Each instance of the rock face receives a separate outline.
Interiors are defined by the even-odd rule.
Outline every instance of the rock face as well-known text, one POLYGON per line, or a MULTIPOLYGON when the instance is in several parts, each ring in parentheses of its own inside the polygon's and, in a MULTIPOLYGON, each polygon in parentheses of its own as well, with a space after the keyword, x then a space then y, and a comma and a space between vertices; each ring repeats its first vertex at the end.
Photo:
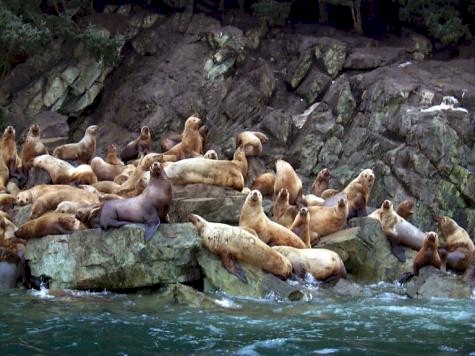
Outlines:
POLYGON ((432 297, 443 298, 469 298, 472 293, 471 287, 465 282, 463 280, 461 276, 457 276, 450 273, 443 272, 431 266, 423 267, 419 272, 419 276, 413 278, 407 285, 407 295, 412 298, 419 299, 434 298, 432 297))
POLYGON ((114 289, 126 289, 162 284, 189 282, 198 281, 201 277, 201 273, 196 261, 196 254, 200 247, 200 240, 193 225, 187 223, 170 225, 162 224, 152 240, 146 243, 143 236, 143 228, 136 226, 127 226, 117 229, 110 229, 104 232, 98 229, 75 232, 70 235, 49 236, 28 241, 25 257, 29 264, 32 274, 37 276, 44 274, 52 277, 50 288, 91 289, 101 288, 114 289))

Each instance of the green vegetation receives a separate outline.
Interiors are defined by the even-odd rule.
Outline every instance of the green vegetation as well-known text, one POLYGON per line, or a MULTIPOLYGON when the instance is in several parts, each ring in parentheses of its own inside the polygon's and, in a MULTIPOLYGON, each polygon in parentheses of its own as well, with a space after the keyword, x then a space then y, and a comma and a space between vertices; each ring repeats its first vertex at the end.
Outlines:
POLYGON ((265 18, 268 21, 269 25, 283 25, 289 16, 291 8, 292 2, 281 2, 273 0, 259 0, 251 6, 254 15, 265 18))
POLYGON ((28 58, 45 50, 50 42, 55 39, 77 42, 82 42, 86 51, 97 59, 103 61, 107 64, 113 64, 119 59, 119 51, 125 41, 121 36, 111 37, 106 33, 96 30, 92 25, 83 30, 77 25, 76 21, 80 14, 85 15, 91 10, 92 0, 79 0, 47 1, 42 3, 50 6, 42 9, 40 0, 2 0, 0 4, 0 54, 0 77, 4 75, 17 64, 22 62, 28 58))
POLYGON ((461 11, 466 11, 468 5, 465 1, 453 0, 399 0, 401 6, 399 16, 400 20, 414 26, 419 30, 425 32, 435 40, 440 42, 443 45, 450 45, 455 44, 462 39, 471 37, 468 25, 463 23, 461 11))

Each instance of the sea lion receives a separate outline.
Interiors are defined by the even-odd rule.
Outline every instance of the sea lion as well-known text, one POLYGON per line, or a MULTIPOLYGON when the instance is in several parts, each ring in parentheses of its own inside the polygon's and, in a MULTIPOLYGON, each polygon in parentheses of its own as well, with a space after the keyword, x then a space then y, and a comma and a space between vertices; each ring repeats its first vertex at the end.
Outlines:
POLYGON ((275 199, 273 203, 273 216, 274 220, 285 227, 290 228, 293 222, 299 211, 298 207, 289 203, 289 191, 285 188, 281 188, 275 199))
POLYGON ((0 192, 4 192, 6 191, 6 187, 8 183, 9 175, 9 170, 3 159, 3 158, 0 154, 0 192))
POLYGON ((472 262, 472 259, 475 253, 475 246, 473 242, 465 229, 460 226, 452 219, 447 216, 437 216, 435 219, 441 233, 445 238, 445 244, 444 248, 447 252, 447 266, 460 271, 465 271, 472 262))
POLYGON ((374 211, 369 217, 380 221, 383 232, 388 239, 391 247, 391 251, 401 262, 405 262, 405 251, 401 245, 407 246, 414 250, 419 251, 423 246, 425 235, 422 231, 401 217, 394 211, 392 202, 388 200, 385 200, 380 208, 374 211))
POLYGON ((54 211, 54 212, 61 213, 76 214, 77 211, 82 208, 90 206, 96 204, 86 204, 81 202, 67 201, 63 201, 59 203, 54 211))
POLYGON ((97 182, 97 178, 91 167, 87 164, 82 164, 77 167, 72 166, 71 164, 61 159, 48 155, 42 155, 34 158, 33 161, 33 166, 40 168, 48 172, 52 180, 53 184, 66 184, 70 183, 81 184, 93 184, 97 182))
POLYGON ((272 172, 268 172, 262 174, 255 178, 253 182, 252 181, 251 189, 254 190, 259 190, 263 196, 273 196, 274 194, 275 174, 271 173, 272 172))
POLYGON ((77 160, 81 163, 86 164, 90 161, 96 149, 96 136, 98 129, 98 125, 92 125, 87 128, 84 136, 79 142, 62 145, 56 147, 53 151, 53 156, 65 160, 77 160))
POLYGON ((396 210, 396 213, 403 218, 407 220, 408 220, 412 217, 413 213, 413 208, 415 204, 415 201, 411 199, 406 199, 406 200, 401 201, 396 210))
POLYGON ((21 191, 16 197, 16 203, 20 206, 28 205, 33 203, 42 195, 49 192, 55 192, 63 188, 68 189, 71 187, 68 185, 57 185, 41 184, 33 187, 27 190, 21 191))
POLYGON ((122 173, 123 171, 127 169, 127 165, 116 165, 108 163, 100 157, 94 157, 91 161, 90 166, 92 170, 96 176, 99 181, 113 181, 115 177, 122 173))
POLYGON ((71 201, 86 204, 90 204, 99 203, 99 199, 96 195, 82 189, 70 186, 67 188, 62 188, 55 191, 50 192, 43 194, 33 203, 31 213, 31 218, 36 218, 40 216, 46 212, 51 210, 55 210, 58 204, 64 201, 71 201))
POLYGON ((310 273, 316 280, 328 282, 337 280, 341 278, 346 278, 347 274, 343 261, 337 253, 328 249, 316 248, 297 249, 289 246, 274 246, 273 249, 283 255, 291 262, 294 274, 304 278, 305 273, 310 273))
POLYGON ((16 197, 13 195, 5 193, 0 193, 0 208, 5 211, 9 211, 13 209, 13 208, 16 203, 16 197))
POLYGON ((141 194, 135 197, 119 200, 109 200, 103 203, 100 216, 100 225, 102 229, 107 229, 107 227, 119 227, 131 223, 144 223, 146 226, 145 235, 145 239, 148 240, 153 237, 161 222, 168 222, 168 213, 171 205, 172 197, 172 188, 171 183, 159 162, 154 162, 151 167, 149 184, 141 194))
POLYGON ((349 209, 348 214, 348 219, 356 216, 357 217, 368 216, 366 208, 369 198, 374 182, 375 178, 374 173, 371 169, 365 169, 354 179, 345 187, 343 191, 347 196, 349 209))
POLYGON ((107 146, 106 153, 105 162, 113 165, 117 165, 121 166, 125 164, 124 163, 120 158, 118 154, 117 147, 115 144, 110 144, 107 146))
POLYGON ((172 163, 165 167, 166 173, 174 185, 182 185, 200 183, 215 185, 232 188, 241 191, 244 187, 244 178, 247 171, 247 160, 244 151, 239 146, 235 153, 232 161, 224 160, 210 160, 202 157, 198 157, 186 159, 172 163))
POLYGON ((49 235, 68 234, 76 230, 81 230, 85 228, 83 224, 71 214, 66 214, 51 212, 43 215, 35 219, 29 220, 15 231, 15 236, 26 240, 34 238, 38 238, 49 235))
MULTIPOLYGON (((182 134, 174 133, 167 136, 163 139, 160 142, 160 147, 162 152, 166 152, 176 145, 182 141, 182 134)), ((202 125, 198 130, 201 136, 201 142, 202 150, 204 153, 206 146, 207 148, 207 138, 209 133, 209 129, 206 125, 202 125)))
POLYGON ((260 132, 254 131, 246 131, 239 133, 236 137, 236 148, 242 146, 245 152, 248 157, 261 155, 262 151, 262 144, 269 141, 268 137, 264 134, 260 132))
POLYGON ((257 190, 253 190, 248 195, 241 209, 239 222, 239 226, 251 229, 255 231, 261 240, 270 245, 281 245, 292 246, 298 248, 305 248, 305 245, 298 236, 287 228, 269 219, 265 214, 262 207, 262 194, 257 190))
POLYGON ((301 200, 301 201, 304 206, 321 206, 325 205, 325 199, 324 199, 313 194, 308 194, 303 196, 301 200))
POLYGON ((21 166, 21 160, 17 153, 16 140, 16 132, 13 126, 8 126, 4 131, 0 145, 0 150, 3 161, 7 167, 11 177, 19 170, 21 166))
POLYGON ((181 160, 187 158, 194 157, 202 155, 203 151, 203 140, 201 134, 198 132, 202 122, 198 117, 191 116, 186 120, 184 129, 182 134, 182 138, 181 142, 174 146, 163 154, 168 155, 175 155, 177 160, 181 160))
POLYGON ((321 198, 326 199, 328 199, 334 196, 339 193, 339 191, 335 189, 330 188, 325 190, 321 193, 321 198))
POLYGON ((100 216, 102 207, 102 203, 98 203, 100 204, 91 205, 78 208, 74 216, 85 225, 87 229, 100 228, 100 216))
POLYGON ((311 191, 315 196, 320 197, 323 192, 324 191, 328 189, 328 187, 329 181, 331 177, 331 173, 329 169, 325 168, 324 167, 317 175, 311 187, 311 191))
POLYGON ((217 152, 214 150, 210 150, 206 151, 206 152, 203 157, 209 159, 217 160, 219 159, 218 156, 217 152))
POLYGON ((301 207, 299 211, 290 227, 290 230, 300 237, 303 242, 307 248, 311 248, 310 228, 309 223, 310 225, 310 215, 308 209, 305 207, 301 207))
POLYGON ((122 150, 120 155, 121 159, 125 161, 129 161, 134 159, 141 158, 147 154, 148 154, 151 149, 151 142, 152 144, 150 130, 148 126, 143 126, 140 131, 139 136, 135 139, 127 144, 125 148, 122 150))
POLYGON ((319 242, 319 238, 341 230, 346 224, 348 212, 348 202, 344 199, 339 199, 336 206, 331 207, 323 206, 312 206, 308 208, 310 215, 310 225, 311 241, 312 245, 319 242))
POLYGON ((26 139, 23 145, 21 153, 21 157, 23 172, 27 174, 32 165, 32 160, 36 157, 44 154, 48 154, 48 150, 45 146, 40 140, 41 133, 39 125, 34 124, 29 128, 26 139))
POLYGON ((286 188, 289 193, 289 203, 293 205, 297 204, 302 197, 302 182, 293 168, 289 163, 283 160, 277 160, 275 164, 276 164, 276 176, 274 186, 274 194, 277 194, 281 188, 286 188))
POLYGON ((422 248, 418 252, 415 257, 413 263, 413 274, 418 276, 419 271, 423 266, 431 265, 439 269, 440 269, 442 264, 442 260, 439 254, 438 247, 438 235, 434 232, 429 232, 425 235, 422 248))
POLYGON ((247 280, 241 268, 237 265, 235 260, 242 261, 262 269, 284 279, 288 278, 292 272, 292 267, 289 261, 264 243, 254 234, 247 230, 242 228, 219 223, 212 223, 195 214, 190 214, 188 218, 191 223, 196 227, 205 247, 213 253, 217 255, 221 258, 223 265, 229 272, 235 275, 246 284, 247 280))

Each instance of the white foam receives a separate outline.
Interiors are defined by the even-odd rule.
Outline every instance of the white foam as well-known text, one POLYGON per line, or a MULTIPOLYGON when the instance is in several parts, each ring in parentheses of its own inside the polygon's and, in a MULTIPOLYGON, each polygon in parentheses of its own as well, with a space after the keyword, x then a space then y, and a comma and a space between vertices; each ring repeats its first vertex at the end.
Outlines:
POLYGON ((40 290, 36 290, 32 289, 30 294, 41 299, 53 299, 55 298, 53 295, 49 294, 49 290, 46 288, 42 286, 41 286, 40 290))
POLYGON ((454 97, 450 96, 444 96, 442 100, 441 104, 430 107, 426 109, 422 109, 421 112, 429 112, 446 111, 450 110, 451 111, 458 111, 466 113, 468 113, 468 110, 464 108, 458 107, 454 107, 459 104, 458 100, 454 97))
POLYGON ((412 63, 411 61, 407 61, 398 65, 399 68, 403 68, 412 64, 412 63))
POLYGON ((232 309, 240 309, 243 307, 229 299, 225 298, 222 299, 214 299, 216 300, 214 302, 218 305, 225 308, 232 309))
POLYGON ((317 354, 327 354, 336 353, 340 351, 339 349, 327 348, 319 350, 317 350, 313 351, 317 354))
POLYGON ((279 338, 275 339, 271 339, 259 341, 255 342, 240 349, 237 353, 239 355, 260 355, 255 349, 258 347, 272 349, 279 347, 281 347, 286 343, 287 339, 282 338, 279 338))

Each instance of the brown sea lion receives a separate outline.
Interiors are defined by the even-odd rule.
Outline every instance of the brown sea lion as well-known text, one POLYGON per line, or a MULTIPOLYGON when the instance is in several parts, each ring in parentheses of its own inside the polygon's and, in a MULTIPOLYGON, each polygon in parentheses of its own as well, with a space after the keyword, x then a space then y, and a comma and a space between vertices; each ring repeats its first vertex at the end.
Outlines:
POLYGON ((86 206, 78 208, 74 216, 79 220, 89 229, 100 228, 100 216, 103 202, 95 205, 86 206))
POLYGON ((97 178, 91 167, 87 164, 82 164, 76 167, 73 166, 69 163, 61 159, 48 155, 42 155, 34 158, 33 161, 33 166, 40 168, 48 172, 52 180, 53 184, 67 184, 71 183, 80 184, 93 184, 97 182, 97 178))
POLYGON ((262 174, 255 178, 253 182, 252 181, 251 189, 254 190, 258 190, 265 196, 273 196, 274 194, 275 174, 271 173, 272 172, 268 172, 262 174))
POLYGON ((63 188, 68 189, 71 187, 68 185, 58 185, 40 184, 42 185, 37 185, 27 190, 21 191, 16 197, 16 203, 20 206, 28 205, 33 203, 42 195, 49 192, 55 192, 63 188))
POLYGON ((50 192, 43 194, 33 203, 31 213, 31 218, 36 218, 51 210, 55 210, 58 204, 64 201, 71 201, 86 204, 90 204, 99 203, 99 199, 96 195, 82 189, 71 186, 67 188, 62 188, 55 191, 50 192))
POLYGON ((256 131, 245 131, 240 133, 236 137, 236 148, 242 146, 245 152, 247 157, 255 156, 259 156, 262 152, 262 144, 269 141, 268 137, 264 134, 260 132, 256 131))
POLYGON ((115 144, 110 144, 107 146, 106 153, 105 162, 106 162, 113 165, 124 165, 124 163, 120 158, 118 154, 117 147, 115 144))
POLYGON ((308 209, 305 207, 301 207, 289 229, 301 238, 307 248, 311 248, 310 225, 310 215, 308 209))
POLYGON ((202 121, 198 117, 191 116, 186 120, 184 129, 182 134, 182 138, 181 142, 174 146, 163 154, 168 155, 175 155, 177 160, 181 160, 187 158, 199 156, 203 153, 203 140, 201 135, 199 131, 202 121))
POLYGON ((91 161, 90 166, 99 181, 107 180, 108 181, 113 181, 115 177, 122 173, 123 171, 127 169, 127 165, 116 165, 108 163, 100 157, 94 157, 91 161))
POLYGON ((161 222, 168 222, 168 213, 171 205, 172 197, 172 188, 171 183, 159 162, 154 162, 151 167, 150 173, 150 181, 146 189, 139 195, 135 197, 119 200, 110 200, 103 203, 100 216, 100 225, 102 229, 107 229, 107 227, 119 227, 131 223, 142 223, 146 225, 145 235, 145 239, 148 240, 153 237, 161 222))
POLYGON ((321 197, 321 195, 324 191, 328 189, 329 181, 331 178, 331 173, 329 169, 325 168, 324 167, 317 175, 311 187, 311 193, 318 197, 321 197))
POLYGON ((140 131, 139 136, 135 139, 127 144, 125 148, 122 150, 120 155, 121 159, 125 161, 129 161, 134 159, 141 158, 150 152, 151 148, 151 137, 150 130, 148 126, 143 126, 140 131))
POLYGON ((245 229, 224 224, 207 222, 205 219, 195 214, 189 214, 189 221, 196 227, 205 247, 221 258, 224 267, 231 273, 235 275, 246 284, 247 280, 241 268, 236 264, 236 260, 245 262, 262 269, 284 279, 288 278, 292 272, 292 267, 289 261, 285 257, 274 251, 254 234, 245 229))
POLYGON ((356 216, 357 217, 367 216, 367 205, 369 198, 375 179, 374 172, 370 169, 365 169, 354 179, 345 187, 343 191, 347 196, 349 209, 348 214, 348 219, 356 216))
POLYGON ((16 197, 13 195, 5 193, 0 193, 0 208, 5 211, 9 211, 13 208, 16 203, 16 197))
POLYGON ((281 188, 275 199, 273 203, 273 219, 280 224, 288 228, 292 225, 299 211, 298 207, 289 203, 289 191, 285 188, 281 188))
POLYGON ((90 161, 94 154, 96 149, 96 136, 98 129, 98 125, 92 125, 87 128, 84 136, 79 142, 62 145, 56 147, 53 151, 53 156, 65 160, 77 160, 82 163, 86 164, 90 161))
MULTIPOLYGON (((182 134, 174 133, 172 133, 160 141, 160 148, 162 152, 165 152, 169 150, 176 145, 182 141, 182 134)), ((207 146, 207 138, 209 133, 209 129, 206 125, 202 125, 198 130, 201 136, 202 142, 201 147, 202 145, 203 152, 204 152, 207 146)))
POLYGON ((422 248, 418 252, 414 259, 413 264, 413 274, 417 276, 421 268, 425 266, 430 265, 440 269, 442 264, 442 260, 439 254, 438 247, 438 235, 434 232, 428 232, 425 237, 422 248))
POLYGON ((35 124, 29 127, 26 139, 24 143, 22 148, 21 155, 22 167, 25 174, 27 174, 32 165, 32 161, 34 158, 43 154, 49 154, 47 149, 40 139, 41 133, 39 125, 35 124))
POLYGON ((274 194, 277 194, 281 188, 286 188, 289 193, 289 203, 294 206, 302 196, 302 182, 293 168, 289 163, 283 160, 277 160, 275 164, 276 164, 276 176, 274 186, 274 194))
POLYGON ((232 188, 241 191, 244 187, 244 178, 247 171, 247 160, 244 151, 239 147, 235 152, 233 161, 223 160, 211 160, 200 157, 186 159, 169 164, 165 168, 166 173, 174 185, 182 185, 200 183, 215 185, 232 188))
POLYGON ((39 217, 28 221, 15 231, 15 236, 19 238, 26 239, 38 238, 49 235, 68 234, 76 230, 81 230, 85 228, 85 226, 71 214, 66 214, 51 212, 39 217))
POLYGON ((12 125, 7 127, 4 131, 0 145, 0 152, 4 162, 7 167, 9 171, 9 176, 14 176, 19 170, 21 166, 21 160, 17 153, 16 140, 16 132, 12 125))
POLYGON ((388 239, 391 246, 391 251, 401 262, 405 262, 405 251, 401 245, 407 246, 414 250, 419 251, 423 246, 425 235, 422 231, 401 217, 394 211, 392 202, 388 200, 385 200, 380 208, 374 211, 369 217, 380 221, 383 232, 388 239))
POLYGON ((287 258, 291 262, 294 274, 304 278, 305 273, 310 273, 316 280, 328 282, 337 280, 341 278, 346 278, 347 274, 344 264, 339 255, 335 252, 327 249, 317 248, 298 249, 287 246, 274 246, 272 248, 287 258))
POLYGON ((441 234, 445 237, 445 244, 444 248, 447 252, 447 266, 460 271, 465 271, 472 262, 475 251, 475 247, 473 242, 465 229, 460 226, 452 219, 447 216, 439 216, 435 218, 441 234))
POLYGON ((251 229, 255 231, 261 240, 270 245, 281 245, 292 246, 298 248, 305 248, 305 245, 298 236, 287 228, 269 219, 265 214, 262 207, 262 194, 257 190, 253 190, 248 195, 241 209, 240 215, 239 226, 251 229))
POLYGON ((411 199, 406 199, 406 200, 401 201, 396 210, 396 213, 403 218, 407 220, 408 220, 412 217, 413 213, 413 208, 415 204, 415 201, 411 199))
POLYGON ((323 206, 312 206, 308 208, 310 215, 310 225, 311 241, 312 245, 319 242, 319 238, 330 234, 340 230, 346 225, 348 210, 348 202, 344 199, 340 199, 336 206, 331 207, 323 206))

